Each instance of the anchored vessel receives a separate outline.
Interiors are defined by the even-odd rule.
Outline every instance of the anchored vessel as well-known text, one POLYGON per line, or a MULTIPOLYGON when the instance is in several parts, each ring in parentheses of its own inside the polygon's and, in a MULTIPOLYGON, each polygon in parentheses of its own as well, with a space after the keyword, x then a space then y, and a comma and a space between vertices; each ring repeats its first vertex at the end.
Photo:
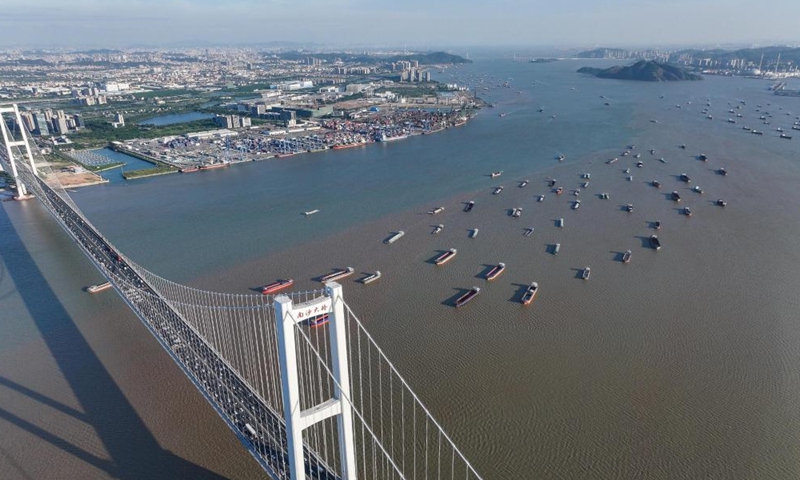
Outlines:
POLYGON ((523 295, 521 301, 522 305, 529 305, 534 299, 538 291, 538 282, 532 282, 523 295))
POLYGON ((523 234, 525 236, 529 236, 533 233, 534 229, 534 227, 530 227, 526 228, 523 234))
POLYGON ((98 284, 87 287, 86 290, 89 293, 95 293, 111 288, 112 284, 110 282, 106 282, 104 283, 98 284))
POLYGON ((556 243, 553 248, 553 254, 556 255, 560 252, 560 243, 556 243))
POLYGON ((692 215, 692 213, 689 207, 687 206, 686 208, 685 206, 683 212, 686 216, 691 217, 692 215))
POLYGON ((672 193, 671 191, 671 199, 676 202, 680 202, 681 200, 681 199, 677 191, 673 191, 672 193))
POLYGON ((490 281, 495 279, 496 278, 504 271, 506 267, 505 263, 501 262, 499 264, 494 267, 486 274, 485 278, 490 281))
POLYGON ((473 228, 470 234, 470 238, 476 238, 477 234, 478 234, 479 230, 478 228, 473 228))
POLYGON ((563 218, 559 218, 556 223, 558 228, 564 227, 564 225, 565 223, 563 218))
POLYGON ((469 212, 474 208, 475 202, 473 201, 469 201, 464 208, 464 212, 469 212))
POLYGON ((480 292, 480 287, 475 286, 463 295, 456 300, 455 306, 458 307, 463 306, 477 296, 480 292))
POLYGON ((440 213, 446 209, 442 206, 439 206, 428 212, 429 215, 434 215, 440 213))
POLYGON ((722 199, 717 199, 715 203, 716 203, 717 206, 725 207, 726 206, 726 202, 722 199))
POLYGON ((692 181, 686 173, 682 173, 679 177, 680 180, 686 183, 690 183, 692 181))
POLYGON ((520 188, 522 188, 528 185, 529 181, 530 180, 524 179, 519 185, 520 188))
POLYGON ((581 204, 580 200, 576 200, 573 204, 572 208, 573 210, 577 210, 580 206, 581 204))
POLYGON ((634 206, 631 204, 627 204, 625 208, 626 211, 630 213, 632 213, 634 210, 634 206))
POLYGON ((658 250, 661 248, 661 244, 659 239, 658 239, 657 235, 651 235, 650 240, 650 244, 653 249, 658 250))
POLYGON ((294 282, 293 279, 288 279, 286 280, 279 280, 275 282, 271 283, 267 285, 262 288, 262 294, 269 294, 277 292, 283 290, 292 286, 294 282))
POLYGON ((431 233, 433 234, 437 234, 439 233, 443 230, 444 226, 443 224, 438 224, 431 233))
POLYGON ((522 208, 520 207, 516 207, 518 208, 513 209, 512 213, 512 217, 517 218, 518 218, 521 216, 522 208))
POLYGON ((493 192, 494 195, 499 195, 502 191, 504 187, 503 186, 499 186, 495 188, 493 192))
POLYGON ((584 280, 588 280, 590 276, 591 271, 590 267, 586 266, 583 270, 581 277, 584 280))
POLYGON ((373 282, 381 277, 381 273, 380 271, 376 271, 375 273, 370 275, 366 277, 361 280, 361 283, 366 284, 373 282))
POLYGON ((497 172, 493 172, 490 174, 491 178, 495 178, 500 176, 502 175, 502 171, 495 171, 497 172))
POLYGON ((346 277, 354 273, 354 267, 348 267, 345 269, 336 271, 321 277, 321 282, 325 283, 326 282, 338 280, 346 277))
POLYGON ((451 248, 450 250, 444 253, 437 257, 434 261, 436 265, 442 265, 448 262, 449 261, 456 255, 457 251, 455 248, 451 248))
POLYGON ((318 208, 313 210, 304 212, 303 215, 305 216, 309 216, 319 212, 318 208))
POLYGON ((404 231, 400 230, 393 235, 389 238, 384 241, 385 244, 390 244, 401 238, 405 234, 404 231))
POLYGON ((631 250, 627 250, 623 255, 622 260, 623 263, 629 263, 631 259, 632 253, 632 251, 631 250))

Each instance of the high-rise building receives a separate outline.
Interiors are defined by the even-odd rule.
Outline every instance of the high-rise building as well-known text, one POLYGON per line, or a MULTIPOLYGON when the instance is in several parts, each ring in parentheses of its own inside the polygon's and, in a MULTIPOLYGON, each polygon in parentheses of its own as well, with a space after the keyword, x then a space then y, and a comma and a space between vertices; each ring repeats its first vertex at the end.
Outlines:
POLYGON ((45 113, 38 112, 33 114, 35 126, 35 129, 34 133, 41 136, 46 136, 50 135, 50 130, 48 126, 48 122, 45 113))
POLYGON ((54 131, 61 135, 68 133, 68 125, 65 117, 55 117, 53 120, 54 131))
POLYGON ((82 116, 79 114, 74 114, 73 117, 75 124, 76 129, 85 128, 85 125, 82 116))
POLYGON ((115 123, 119 124, 119 126, 125 126, 124 117, 121 113, 117 112, 115 115, 115 123))

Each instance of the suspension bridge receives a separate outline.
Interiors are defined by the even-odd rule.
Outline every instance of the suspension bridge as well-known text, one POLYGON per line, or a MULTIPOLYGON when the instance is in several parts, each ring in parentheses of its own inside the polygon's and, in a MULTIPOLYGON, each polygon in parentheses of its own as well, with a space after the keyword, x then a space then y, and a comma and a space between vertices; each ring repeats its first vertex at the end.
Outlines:
POLYGON ((19 199, 37 198, 109 282, 237 436, 270 477, 277 480, 432 479, 482 479, 385 355, 344 300, 342 286, 332 282, 320 290, 276 296, 217 293, 188 287, 162 278, 130 260, 91 224, 48 168, 37 148, 33 149, 16 105, 0 107, 0 125, 4 147, 0 152, 0 169, 12 175, 19 199))

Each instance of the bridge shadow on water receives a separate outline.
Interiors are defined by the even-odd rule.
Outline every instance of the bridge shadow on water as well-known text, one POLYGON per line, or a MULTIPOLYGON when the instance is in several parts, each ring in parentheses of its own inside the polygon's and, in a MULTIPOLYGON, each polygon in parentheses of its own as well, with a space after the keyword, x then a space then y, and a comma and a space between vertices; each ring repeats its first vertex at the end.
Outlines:
MULTIPOLYGON (((81 406, 83 413, 6 378, 0 377, 0 386, 16 391, 30 399, 90 425, 97 435, 110 459, 102 458, 70 442, 69 436, 48 431, 46 426, 37 425, 0 407, 0 418, 77 458, 105 472, 115 479, 224 479, 225 477, 177 456, 161 447, 97 356, 49 285, 17 233, 4 208, 0 208, 0 228, 6 232, 9 249, 4 251, 3 260, 23 302, 65 379, 81 406)), ((62 478, 71 478, 66 467, 62 478)), ((75 437, 85 437, 83 433, 77 432, 75 437)))

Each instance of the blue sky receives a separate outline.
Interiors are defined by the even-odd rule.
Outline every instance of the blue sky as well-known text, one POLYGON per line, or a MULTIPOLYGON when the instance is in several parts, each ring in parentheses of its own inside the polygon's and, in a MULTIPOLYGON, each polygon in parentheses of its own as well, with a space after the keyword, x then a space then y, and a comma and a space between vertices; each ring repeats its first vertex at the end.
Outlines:
POLYGON ((128 45, 165 45, 177 43, 208 42, 217 44, 286 41, 327 44, 426 47, 447 47, 463 45, 570 46, 620 46, 800 43, 800 0, 772 0, 768 2, 737 0, 548 0, 235 0, 0 0, 0 45, 121 47, 128 45))

